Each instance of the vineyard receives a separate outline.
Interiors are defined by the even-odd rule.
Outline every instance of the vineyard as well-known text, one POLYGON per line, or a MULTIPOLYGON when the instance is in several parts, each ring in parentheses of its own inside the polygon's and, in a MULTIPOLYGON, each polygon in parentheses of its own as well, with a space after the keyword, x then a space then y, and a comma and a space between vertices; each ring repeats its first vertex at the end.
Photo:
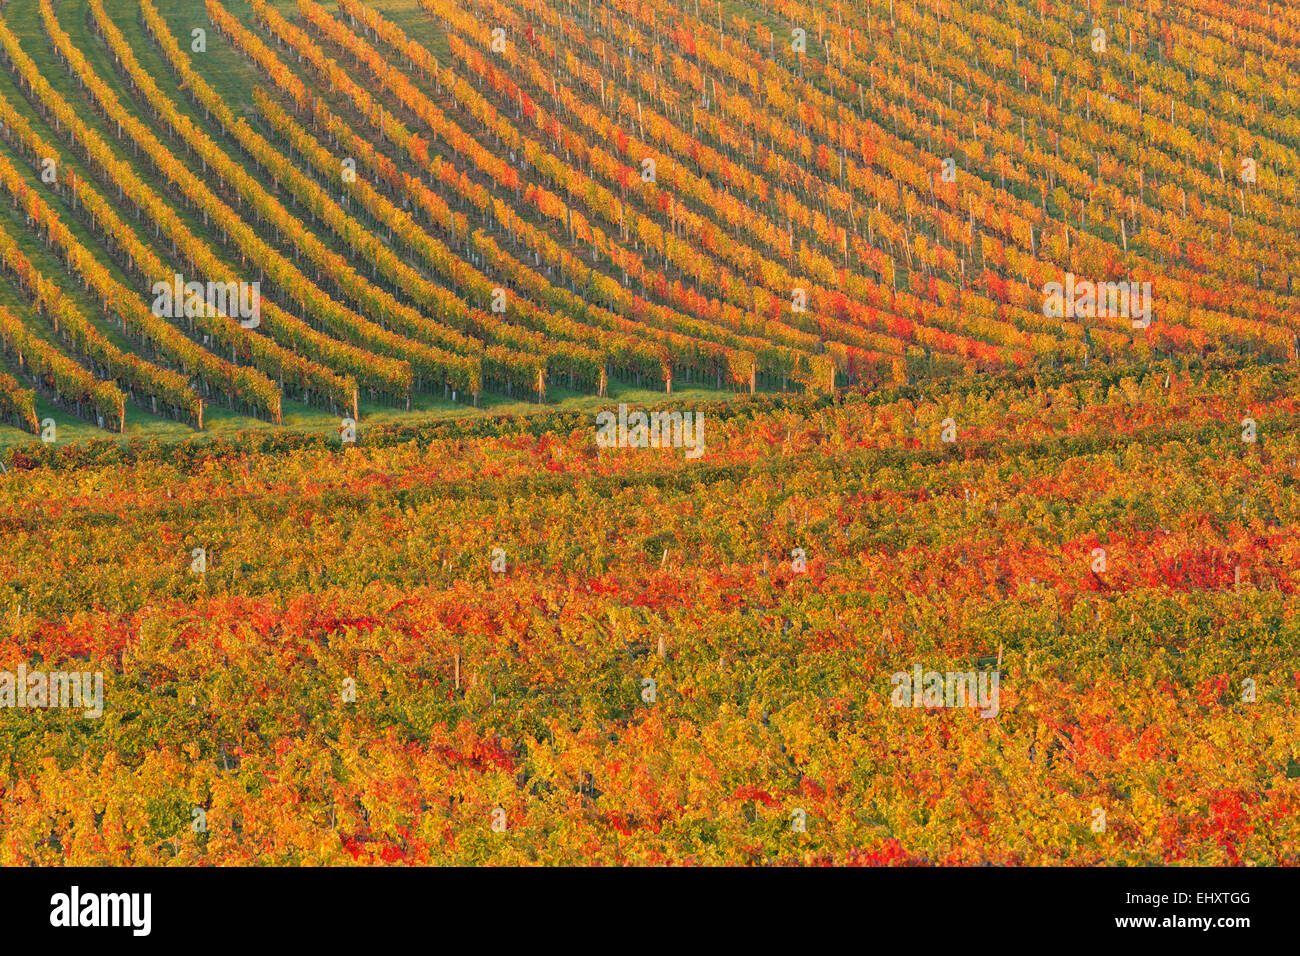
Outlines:
POLYGON ((102 714, 20 702, 0 674, 0 864, 1300 864, 1300 9, 1295 3, 834 0, 2 0, 0 21, 0 669, 102 675, 102 714))

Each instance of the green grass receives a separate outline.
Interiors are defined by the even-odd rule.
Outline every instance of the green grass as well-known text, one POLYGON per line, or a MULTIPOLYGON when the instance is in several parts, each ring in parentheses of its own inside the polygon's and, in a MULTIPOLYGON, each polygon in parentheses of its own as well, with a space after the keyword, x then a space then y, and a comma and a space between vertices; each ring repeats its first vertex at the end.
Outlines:
MULTIPOLYGON (((279 426, 212 405, 205 408, 205 427, 202 433, 177 422, 129 409, 126 430, 121 436, 98 429, 94 425, 53 409, 49 403, 37 396, 38 419, 55 418, 57 445, 119 437, 124 441, 132 438, 177 441, 201 436, 230 437, 240 432, 289 429, 302 433, 336 433, 342 420, 320 409, 289 400, 283 402, 283 424, 279 426)), ((425 395, 413 396, 411 411, 362 402, 360 410, 362 423, 395 425, 488 415, 503 417, 545 413, 561 409, 595 412, 619 404, 662 404, 670 398, 661 391, 611 383, 606 398, 560 389, 548 389, 548 402, 540 404, 489 392, 481 394, 479 408, 425 395)), ((742 393, 704 388, 678 388, 670 399, 683 405, 739 398, 742 393)), ((39 442, 38 437, 8 425, 0 425, 0 449, 39 442)))

